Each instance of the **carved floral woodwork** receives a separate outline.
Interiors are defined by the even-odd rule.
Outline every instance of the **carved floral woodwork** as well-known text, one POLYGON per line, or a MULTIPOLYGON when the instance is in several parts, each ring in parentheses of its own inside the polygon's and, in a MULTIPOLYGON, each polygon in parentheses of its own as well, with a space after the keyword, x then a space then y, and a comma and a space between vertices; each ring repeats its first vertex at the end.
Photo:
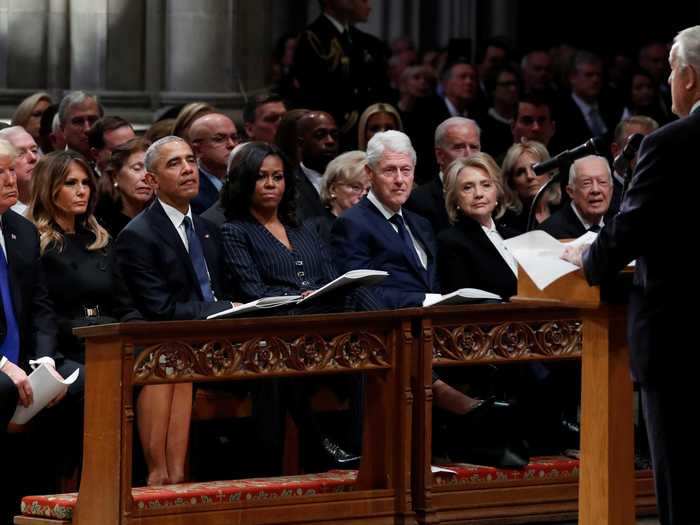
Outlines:
POLYGON ((544 322, 508 322, 497 324, 467 324, 449 327, 441 326, 433 326, 433 361, 470 361, 483 360, 487 361, 516 360, 546 357, 571 357, 580 355, 582 344, 582 322, 577 320, 557 320, 544 322))
POLYGON ((172 380, 229 378, 257 374, 285 374, 301 372, 344 369, 353 370, 380 368, 389 368, 390 354, 382 337, 368 332, 347 332, 328 339, 316 334, 307 334, 288 340, 278 337, 254 337, 245 341, 217 340, 200 343, 177 341, 168 341, 144 348, 134 360, 134 383, 147 383, 155 381, 172 380))

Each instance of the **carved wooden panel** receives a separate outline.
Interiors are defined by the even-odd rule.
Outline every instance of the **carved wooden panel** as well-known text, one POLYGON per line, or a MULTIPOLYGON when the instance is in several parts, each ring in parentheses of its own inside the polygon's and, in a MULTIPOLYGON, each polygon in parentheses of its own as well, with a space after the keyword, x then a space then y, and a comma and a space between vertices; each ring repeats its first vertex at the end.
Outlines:
POLYGON ((391 358, 383 338, 367 332, 349 332, 328 339, 316 334, 308 334, 289 340, 274 336, 268 337, 259 336, 243 341, 215 340, 199 344, 176 341, 170 341, 153 345, 142 350, 135 360, 133 379, 134 385, 155 382, 200 379, 230 378, 250 375, 283 374, 343 369, 354 370, 389 368, 391 358))
POLYGON ((469 324, 452 327, 434 326, 433 353, 433 361, 471 361, 516 360, 534 357, 564 357, 580 355, 582 343, 582 322, 569 320, 555 321, 542 322, 508 322, 495 325, 469 324))

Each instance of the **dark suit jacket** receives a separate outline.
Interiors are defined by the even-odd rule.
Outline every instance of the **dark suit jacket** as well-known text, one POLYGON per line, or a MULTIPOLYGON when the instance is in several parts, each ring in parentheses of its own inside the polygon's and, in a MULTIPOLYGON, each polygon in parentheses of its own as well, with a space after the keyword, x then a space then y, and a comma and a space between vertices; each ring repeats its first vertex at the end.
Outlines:
POLYGON ((588 283, 598 284, 610 275, 614 275, 631 261, 636 259, 633 287, 629 302, 628 331, 633 372, 639 381, 648 385, 664 380, 673 380, 674 372, 682 368, 697 370, 700 359, 692 338, 692 328, 697 322, 697 309, 686 302, 697 298, 698 283, 694 262, 696 258, 688 247, 693 247, 697 228, 696 193, 688 190, 695 186, 694 171, 687 168, 697 164, 697 146, 700 142, 700 110, 664 126, 646 137, 641 145, 638 163, 619 212, 603 229, 582 260, 588 283))
POLYGON ((219 197, 219 191, 216 187, 202 171, 200 167, 199 174, 199 193, 190 203, 193 213, 199 214, 203 213, 218 201, 219 197))
POLYGON ((344 212, 334 223, 331 233, 334 258, 340 271, 344 272, 355 269, 366 269, 383 270, 389 272, 389 276, 377 286, 367 288, 374 294, 376 302, 384 308, 414 307, 422 305, 426 293, 440 293, 440 287, 437 276, 436 261, 436 248, 433 234, 429 222, 416 214, 404 209, 403 214, 406 223, 415 237, 422 245, 428 256, 427 272, 421 268, 406 254, 400 237, 391 224, 365 196, 358 204, 344 212))
MULTIPOLYGON (((157 198, 150 206, 130 222, 117 238, 114 249, 117 269, 123 277, 136 307, 147 320, 182 320, 203 319, 212 314, 231 307, 230 302, 221 300, 212 303, 204 301, 190 257, 178 233, 157 198)), ((225 299, 231 291, 225 276, 221 250, 221 240, 218 228, 193 213, 194 228, 200 240, 211 280, 212 290, 218 299, 225 299)))
MULTIPOLYGON (((37 230, 31 222, 11 210, 7 210, 2 216, 2 232, 4 237, 8 264, 10 287, 15 316, 20 333, 20 362, 26 366, 27 360, 46 356, 58 359, 64 357, 57 352, 56 345, 57 330, 53 308, 48 293, 44 274, 40 261, 39 239, 37 230)), ((4 310, 0 301, 0 337, 4 338, 6 331, 4 310)))
MULTIPOLYGON (((593 134, 589 128, 586 119, 572 97, 570 92, 560 99, 558 106, 556 118, 557 130, 556 135, 558 144, 564 149, 570 149, 580 145, 592 138, 593 134)), ((601 98, 599 102, 599 111, 607 128, 607 132, 604 137, 606 139, 602 151, 609 151, 610 142, 615 127, 619 120, 621 109, 601 98)))
MULTIPOLYGON (((495 293, 506 299, 516 294, 517 288, 517 278, 477 221, 463 215, 458 222, 438 235, 438 270, 443 293, 448 293, 460 288, 476 288, 495 293)), ((519 233, 497 225, 497 229, 504 239, 519 233)))
POLYGON ((319 194, 299 166, 295 177, 296 193, 296 214, 299 222, 303 222, 307 219, 325 214, 325 208, 322 203, 319 194))
POLYGON ((586 229, 576 215, 569 202, 565 206, 553 214, 536 228, 544 231, 557 239, 574 239, 586 233, 586 229))
POLYGON ((420 215, 429 221, 436 236, 441 231, 450 226, 449 218, 446 210, 443 189, 443 185, 438 175, 429 182, 414 189, 405 205, 406 208, 420 215))

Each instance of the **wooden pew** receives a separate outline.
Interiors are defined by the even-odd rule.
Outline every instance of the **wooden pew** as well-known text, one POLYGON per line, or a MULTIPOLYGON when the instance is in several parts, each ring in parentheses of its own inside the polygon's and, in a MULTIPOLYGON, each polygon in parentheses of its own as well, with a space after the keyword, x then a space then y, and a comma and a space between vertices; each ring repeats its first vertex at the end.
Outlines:
POLYGON ((533 301, 511 304, 432 308, 424 310, 420 338, 422 345, 414 372, 417 389, 415 398, 414 429, 415 446, 413 488, 414 509, 419 523, 520 523, 576 519, 580 497, 587 502, 580 516, 581 524, 626 524, 634 513, 634 490, 639 513, 654 512, 653 486, 650 471, 633 478, 632 423, 631 387, 624 346, 624 310, 607 306, 595 309, 564 306, 560 303, 533 301), (577 476, 538 475, 517 480, 494 479, 486 483, 436 483, 430 469, 432 444, 431 427, 432 415, 431 366, 469 366, 479 364, 501 364, 517 362, 579 359, 583 356, 584 386, 582 408, 582 463, 577 476), (611 358, 609 348, 615 349, 611 358))
MULTIPOLYGON (((414 345, 411 331, 413 318, 420 310, 398 312, 384 312, 188 322, 116 324, 78 329, 75 333, 86 338, 86 367, 84 453, 81 486, 71 523, 81 525, 176 524, 203 525, 282 523, 414 524, 410 489, 411 419, 410 359, 414 345), (135 505, 132 490, 133 386, 173 382, 225 381, 289 377, 303 377, 362 372, 366 377, 362 462, 353 491, 299 497, 260 499, 190 506, 183 505, 152 507, 135 505), (134 348, 144 349, 135 356, 134 348)), ((55 524, 61 521, 18 515, 15 524, 55 524)))

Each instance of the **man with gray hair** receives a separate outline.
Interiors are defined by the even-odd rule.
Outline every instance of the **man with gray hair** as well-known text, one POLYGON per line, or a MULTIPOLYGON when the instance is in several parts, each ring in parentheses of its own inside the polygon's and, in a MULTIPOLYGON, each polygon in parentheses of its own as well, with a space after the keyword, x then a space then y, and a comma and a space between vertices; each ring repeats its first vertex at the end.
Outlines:
POLYGON ((82 91, 75 91, 67 93, 60 102, 57 114, 67 147, 82 154, 86 159, 90 159, 90 147, 88 139, 88 132, 94 123, 103 116, 104 112, 102 107, 95 96, 82 91))
POLYGON ((679 32, 670 51, 672 109, 680 118, 649 134, 642 142, 637 165, 619 211, 605 226, 593 244, 569 250, 563 256, 568 260, 582 266, 588 282, 594 286, 614 275, 636 259, 635 272, 629 300, 628 335, 633 376, 639 382, 651 453, 660 523, 664 525, 682 525, 698 523, 696 479, 700 466, 700 456, 695 451, 700 440, 700 432, 688 421, 689 409, 697 396, 697 372, 700 367, 700 355, 692 331, 697 322, 697 311, 686 302, 698 295, 698 279, 694 274, 693 259, 686 260, 682 255, 691 254, 687 247, 697 234, 697 196, 693 189, 696 184, 697 149, 700 142, 700 25, 679 32))
POLYGON ((409 199, 406 203, 406 208, 428 219, 436 235, 450 225, 445 206, 443 187, 443 179, 449 165, 456 159, 469 157, 481 150, 480 136, 481 132, 478 125, 474 120, 462 117, 450 117, 444 121, 436 128, 434 140, 434 152, 440 172, 430 181, 416 188, 411 194, 409 199))
MULTIPOLYGON (((375 134, 367 145, 367 172, 371 182, 371 189, 366 197, 335 220, 331 233, 333 251, 339 270, 343 272, 359 269, 387 270, 388 276, 381 283, 367 288, 381 308, 390 309, 421 306, 430 298, 441 292, 437 274, 435 239, 429 222, 421 216, 403 208, 413 183, 416 153, 407 134, 392 130, 375 134)), ((469 445, 479 431, 470 416, 477 413, 474 409, 480 407, 485 410, 484 402, 466 396, 435 376, 432 387, 434 404, 458 421, 453 429, 462 442, 455 454, 470 454, 469 445)), ((487 460, 499 466, 522 466, 527 462, 508 449, 501 458, 487 460)))
POLYGON ((209 315, 231 307, 231 302, 223 300, 229 288, 225 280, 220 237, 218 228, 192 212, 190 203, 199 192, 199 176, 195 157, 189 145, 180 137, 168 136, 157 141, 149 147, 145 156, 146 180, 155 189, 156 197, 152 204, 122 230, 115 243, 116 264, 131 294, 136 308, 149 320, 181 320, 204 319, 209 315))
POLYGON ((610 168, 606 158, 599 156, 591 155, 576 160, 570 167, 569 178, 566 190, 571 202, 555 213, 538 227, 558 239, 572 239, 577 238, 589 231, 598 232, 604 225, 604 218, 610 205, 612 194, 612 180, 610 168))
POLYGON ((15 148, 17 155, 14 161, 14 167, 17 183, 18 195, 16 204, 12 206, 12 210, 21 215, 25 215, 27 209, 31 198, 31 186, 33 170, 40 156, 39 149, 33 137, 22 126, 13 126, 0 131, 0 139, 6 140, 15 148))

